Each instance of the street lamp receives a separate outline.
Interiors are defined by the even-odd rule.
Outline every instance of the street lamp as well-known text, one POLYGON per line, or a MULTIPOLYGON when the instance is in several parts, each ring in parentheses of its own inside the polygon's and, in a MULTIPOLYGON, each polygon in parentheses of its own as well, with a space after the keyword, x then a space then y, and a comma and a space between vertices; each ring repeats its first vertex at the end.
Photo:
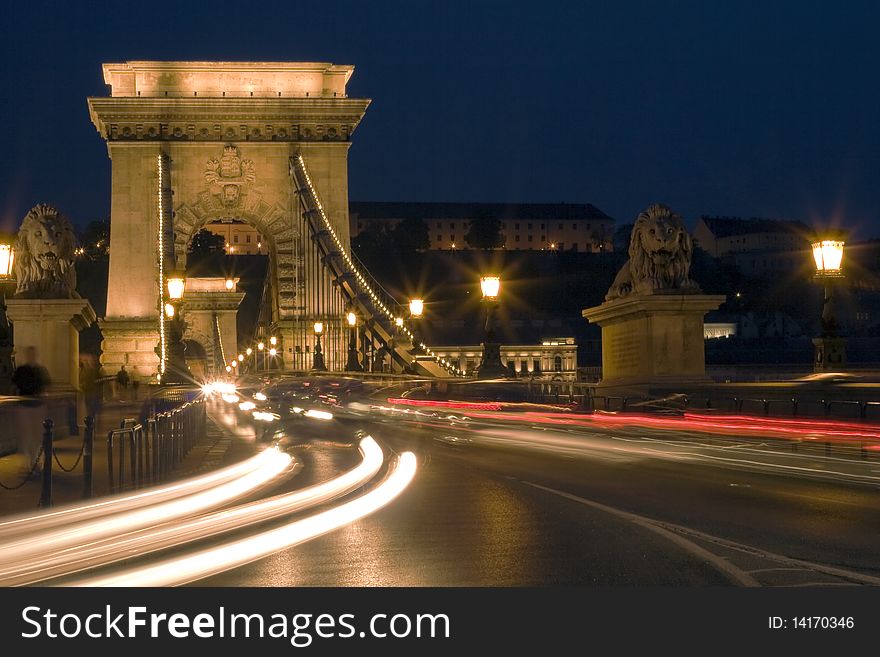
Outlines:
POLYGON ((13 281, 14 250, 11 245, 3 242, 0 246, 0 394, 11 394, 13 391, 12 378, 14 371, 12 359, 13 345, 11 330, 6 312, 6 292, 5 287, 8 281, 13 281))
POLYGON ((166 284, 170 302, 165 304, 163 310, 166 316, 168 329, 167 360, 164 374, 161 378, 163 383, 185 383, 193 378, 186 362, 185 347, 183 340, 185 325, 182 318, 181 305, 184 294, 186 281, 184 272, 176 271, 169 274, 166 284))
MULTIPOLYGON (((270 336, 268 344, 268 356, 274 357, 278 353, 277 348, 278 340, 276 336, 270 336)), ((267 371, 271 369, 276 364, 274 359, 265 361, 267 371)))
MULTIPOLYGON (((418 298, 410 299, 409 306, 410 316, 414 329, 418 329, 418 324, 424 313, 424 301, 418 298)), ((414 339, 414 348, 412 353, 418 355, 424 353, 423 343, 417 339, 414 339)), ((419 330, 414 331, 419 334, 421 333, 419 330)))
POLYGON ((233 279, 226 279, 225 282, 225 286, 226 290, 230 291, 234 289, 235 283, 233 279))
POLYGON ((843 277, 842 266, 845 243, 841 235, 830 235, 818 238, 812 243, 812 251, 816 267, 815 280, 824 286, 820 336, 813 338, 815 349, 814 368, 816 372, 839 370, 846 362, 845 338, 841 333, 841 329, 836 314, 834 287, 843 277))
POLYGON ((357 316, 355 312, 349 311, 346 317, 349 328, 349 341, 348 356, 345 371, 357 372, 364 371, 360 363, 357 348, 357 316))
POLYGON ((500 344, 496 338, 494 326, 494 316, 498 304, 497 300, 500 292, 500 276, 487 275, 480 278, 480 285, 482 293, 483 303, 486 307, 486 313, 485 336, 483 346, 482 360, 477 370, 477 379, 497 378, 505 376, 508 372, 502 363, 500 353, 500 344))
POLYGON ((180 272, 175 272, 167 279, 167 286, 169 297, 172 301, 178 302, 183 298, 185 287, 185 275, 180 272))
POLYGON ((323 322, 318 321, 314 323, 313 327, 316 338, 316 342, 314 350, 313 361, 313 370, 318 371, 326 371, 326 368, 322 351, 321 346, 320 338, 324 328, 323 322))

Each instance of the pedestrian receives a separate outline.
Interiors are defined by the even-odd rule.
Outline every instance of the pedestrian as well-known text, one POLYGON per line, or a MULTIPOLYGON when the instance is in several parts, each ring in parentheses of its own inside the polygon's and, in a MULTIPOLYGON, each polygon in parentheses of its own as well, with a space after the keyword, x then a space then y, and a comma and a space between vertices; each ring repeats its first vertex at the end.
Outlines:
POLYGON ((86 354, 81 362, 80 384, 83 391, 87 416, 91 415, 92 417, 97 418, 100 413, 102 405, 103 397, 100 384, 100 368, 94 355, 86 354))
POLYGON ((12 381, 21 397, 25 397, 17 414, 19 451, 25 458, 25 467, 29 473, 36 460, 42 440, 43 429, 42 424, 47 416, 47 406, 42 398, 50 384, 50 380, 47 369, 38 363, 36 347, 28 346, 25 350, 25 364, 18 366, 13 373, 12 381))
POLYGON ((127 389, 129 382, 129 376, 123 364, 116 375, 117 393, 120 400, 123 400, 127 395, 127 389))

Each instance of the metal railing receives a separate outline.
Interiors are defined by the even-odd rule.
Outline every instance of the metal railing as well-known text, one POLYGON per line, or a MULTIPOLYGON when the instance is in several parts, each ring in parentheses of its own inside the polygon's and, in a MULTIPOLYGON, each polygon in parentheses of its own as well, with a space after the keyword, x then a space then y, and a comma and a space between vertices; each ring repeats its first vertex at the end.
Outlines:
POLYGON ((157 410, 142 423, 132 419, 123 420, 120 427, 109 431, 107 437, 108 479, 111 491, 118 491, 127 488, 136 488, 161 481, 180 463, 197 441, 204 436, 206 428, 206 409, 204 397, 197 397, 167 410, 157 410))
MULTIPOLYGON (((107 432, 107 467, 109 490, 113 492, 158 482, 166 478, 188 453, 195 443, 206 435, 207 417, 204 397, 192 390, 167 390, 145 401, 143 419, 123 419, 119 427, 107 432)), ((77 472, 81 464, 83 479, 83 498, 87 499, 93 496, 93 472, 94 440, 96 424, 94 415, 87 415, 85 421, 82 443, 72 463, 65 465, 54 446, 56 423, 50 418, 40 419, 42 448, 23 478, 13 483, 0 480, 0 489, 15 490, 22 487, 38 473, 41 478, 39 507, 52 506, 53 462, 64 473, 77 472)))

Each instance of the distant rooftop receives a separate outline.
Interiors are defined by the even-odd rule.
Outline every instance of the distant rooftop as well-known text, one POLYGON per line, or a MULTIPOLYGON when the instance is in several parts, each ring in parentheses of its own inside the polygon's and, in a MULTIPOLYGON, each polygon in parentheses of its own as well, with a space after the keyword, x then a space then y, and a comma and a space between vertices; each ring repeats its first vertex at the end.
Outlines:
POLYGON ((468 219, 559 220, 598 220, 613 221, 613 219, 591 204, 571 203, 478 203, 434 202, 385 202, 353 201, 349 203, 350 212, 363 219, 468 219))
POLYGON ((744 219, 736 217, 712 217, 704 216, 700 218, 716 237, 726 237, 762 233, 794 233, 807 238, 811 232, 809 227, 801 221, 787 220, 777 220, 761 218, 754 218, 744 219))

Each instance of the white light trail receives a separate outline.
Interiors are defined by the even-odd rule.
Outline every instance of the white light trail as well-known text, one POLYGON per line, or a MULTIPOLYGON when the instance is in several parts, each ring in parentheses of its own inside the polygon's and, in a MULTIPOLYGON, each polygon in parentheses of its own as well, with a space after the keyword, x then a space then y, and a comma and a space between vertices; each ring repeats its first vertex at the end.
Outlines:
POLYGON ((264 500, 194 518, 112 538, 87 546, 79 546, 60 552, 48 554, 41 558, 28 558, 13 568, 0 570, 0 586, 32 584, 127 558, 221 534, 312 507, 344 495, 365 484, 377 474, 383 463, 383 452, 373 438, 368 436, 360 441, 362 460, 360 464, 336 478, 302 489, 264 500))
POLYGON ((241 566, 265 557, 275 552, 289 548, 344 526, 375 512, 395 499, 411 483, 416 471, 416 456, 411 452, 405 452, 400 457, 396 466, 385 480, 368 493, 328 510, 269 531, 263 532, 216 547, 194 552, 187 556, 165 560, 154 565, 130 569, 117 574, 83 579, 67 584, 77 586, 162 586, 181 585, 241 566))
POLYGON ((269 448, 257 455, 258 467, 236 479, 200 492, 183 496, 177 499, 114 515, 110 517, 79 523, 49 532, 42 532, 19 541, 13 541, 0 545, 0 564, 14 563, 22 559, 32 559, 38 555, 92 542, 105 538, 178 518, 220 506, 259 487, 280 474, 291 465, 292 457, 274 448, 269 448))
MULTIPOLYGON (((100 516, 105 517, 110 514, 123 512, 193 494, 237 479, 260 467, 261 463, 260 454, 231 466, 203 475, 160 487, 151 488, 144 491, 116 496, 89 503, 85 503, 24 515, 0 523, 0 541, 7 537, 17 540, 27 533, 47 530, 60 525, 66 526, 100 516)), ((4 543, 0 542, 0 559, 4 543)))

